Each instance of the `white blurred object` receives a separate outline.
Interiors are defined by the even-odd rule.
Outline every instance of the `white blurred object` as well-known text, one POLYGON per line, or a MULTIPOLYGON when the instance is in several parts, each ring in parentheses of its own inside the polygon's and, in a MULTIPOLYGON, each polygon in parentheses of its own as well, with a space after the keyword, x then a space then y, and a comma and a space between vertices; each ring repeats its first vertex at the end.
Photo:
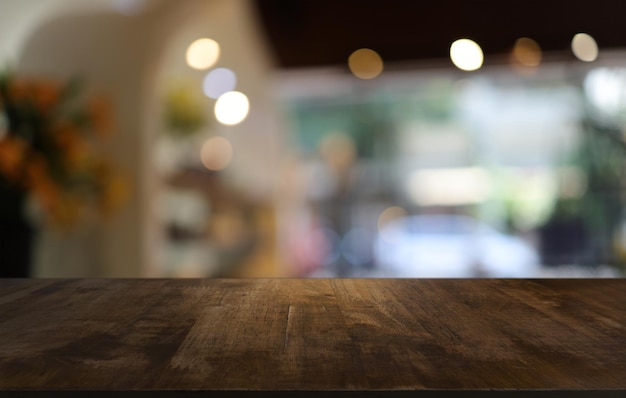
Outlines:
POLYGON ((531 277, 539 275, 540 261, 538 253, 530 244, 519 238, 498 231, 492 227, 470 217, 461 215, 434 214, 410 216, 397 219, 387 225, 380 231, 374 246, 376 265, 383 270, 387 270, 395 277, 458 278, 481 277, 531 277))

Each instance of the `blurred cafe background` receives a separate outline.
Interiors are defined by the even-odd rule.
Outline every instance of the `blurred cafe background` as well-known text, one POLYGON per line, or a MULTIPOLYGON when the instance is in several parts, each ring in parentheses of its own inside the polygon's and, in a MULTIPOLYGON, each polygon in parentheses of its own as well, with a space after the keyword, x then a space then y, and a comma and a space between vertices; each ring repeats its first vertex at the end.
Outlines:
POLYGON ((512 3, 496 1, 309 0, 0 0, 0 276, 12 277, 624 277, 626 261, 626 3, 604 0, 592 2, 553 0, 512 3))

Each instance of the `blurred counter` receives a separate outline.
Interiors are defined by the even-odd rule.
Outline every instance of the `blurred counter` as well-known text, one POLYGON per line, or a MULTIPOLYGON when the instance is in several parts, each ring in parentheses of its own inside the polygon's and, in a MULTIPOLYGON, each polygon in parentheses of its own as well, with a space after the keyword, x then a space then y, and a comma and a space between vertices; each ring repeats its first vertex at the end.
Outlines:
POLYGON ((400 395, 424 397, 455 396, 573 396, 616 397, 626 393, 626 279, 171 279, 0 279, 0 396, 78 396, 88 390, 94 396, 115 392, 122 396, 194 396, 208 393, 212 396, 244 395, 257 396, 279 391, 282 396, 354 395, 365 396, 400 395))

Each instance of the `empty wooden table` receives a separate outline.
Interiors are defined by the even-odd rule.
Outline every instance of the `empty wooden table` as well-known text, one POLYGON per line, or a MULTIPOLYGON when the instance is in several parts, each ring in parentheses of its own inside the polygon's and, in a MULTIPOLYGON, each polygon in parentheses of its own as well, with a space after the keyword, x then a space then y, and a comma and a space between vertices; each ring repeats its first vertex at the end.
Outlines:
POLYGON ((0 396, 83 396, 87 390, 92 396, 330 396, 411 396, 420 397, 467 396, 523 396, 626 397, 626 279, 262 279, 0 279, 0 396))

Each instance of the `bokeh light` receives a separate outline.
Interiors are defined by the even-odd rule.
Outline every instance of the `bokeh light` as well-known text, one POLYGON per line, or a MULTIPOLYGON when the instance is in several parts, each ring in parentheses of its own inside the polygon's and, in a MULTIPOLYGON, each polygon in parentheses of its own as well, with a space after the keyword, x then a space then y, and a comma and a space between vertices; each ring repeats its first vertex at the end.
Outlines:
POLYGON ((233 149, 231 144, 225 137, 216 136, 206 140, 202 146, 201 151, 201 163, 208 169, 214 171, 222 170, 230 164, 233 156, 233 149))
POLYGON ((354 75, 361 79, 373 79, 382 73, 383 69, 383 61, 379 54, 373 50, 365 48, 363 48, 353 52, 349 57, 348 62, 349 68, 354 75))
POLYGON ((591 69, 585 77, 583 83, 584 92, 594 112, 609 120, 619 120, 624 108, 626 104, 626 69, 622 68, 613 68, 604 67, 591 69))
POLYGON ((220 55, 220 46, 215 40, 207 38, 202 38, 193 42, 187 49, 186 56, 187 64, 192 68, 200 70, 204 70, 209 68, 215 64, 218 60, 220 55))
POLYGON ((232 91, 235 89, 237 81, 236 75, 232 70, 225 68, 216 68, 209 72, 204 79, 203 84, 203 90, 206 96, 210 98, 216 99, 226 92, 232 91))
POLYGON ((490 194, 492 181, 484 167, 462 167, 460 168, 439 168, 417 169, 411 172, 406 182, 407 193, 416 204, 422 206, 443 206, 476 204, 486 201, 490 194))
POLYGON ((540 65, 542 57, 542 52, 540 46, 534 39, 523 37, 516 40, 512 53, 513 60, 518 64, 528 67, 536 67, 540 65))
POLYGON ((407 211, 401 207, 397 206, 393 206, 388 208, 381 212, 378 219, 377 225, 379 232, 387 225, 391 222, 407 215, 407 211))
POLYGON ((588 34, 584 33, 577 33, 573 38, 571 44, 572 51, 577 58, 582 61, 587 62, 591 62, 597 59, 599 50, 596 42, 594 38, 588 34))
POLYGON ((324 227, 317 227, 308 232, 305 240, 298 244, 294 244, 294 253, 298 261, 307 264, 307 268, 310 267, 314 269, 323 266, 327 266, 336 262, 341 254, 340 249, 341 240, 339 235, 332 229, 324 227))
POLYGON ((476 42, 468 39, 459 39, 452 43, 450 50, 450 58, 454 65, 458 68, 465 71, 473 71, 478 69, 482 66, 484 58, 482 50, 476 42))
POLYGON ((217 101, 214 108, 216 117, 219 122, 225 125, 235 125, 241 123, 247 116, 249 112, 249 100, 243 93, 235 91, 230 91, 220 96, 217 101))

